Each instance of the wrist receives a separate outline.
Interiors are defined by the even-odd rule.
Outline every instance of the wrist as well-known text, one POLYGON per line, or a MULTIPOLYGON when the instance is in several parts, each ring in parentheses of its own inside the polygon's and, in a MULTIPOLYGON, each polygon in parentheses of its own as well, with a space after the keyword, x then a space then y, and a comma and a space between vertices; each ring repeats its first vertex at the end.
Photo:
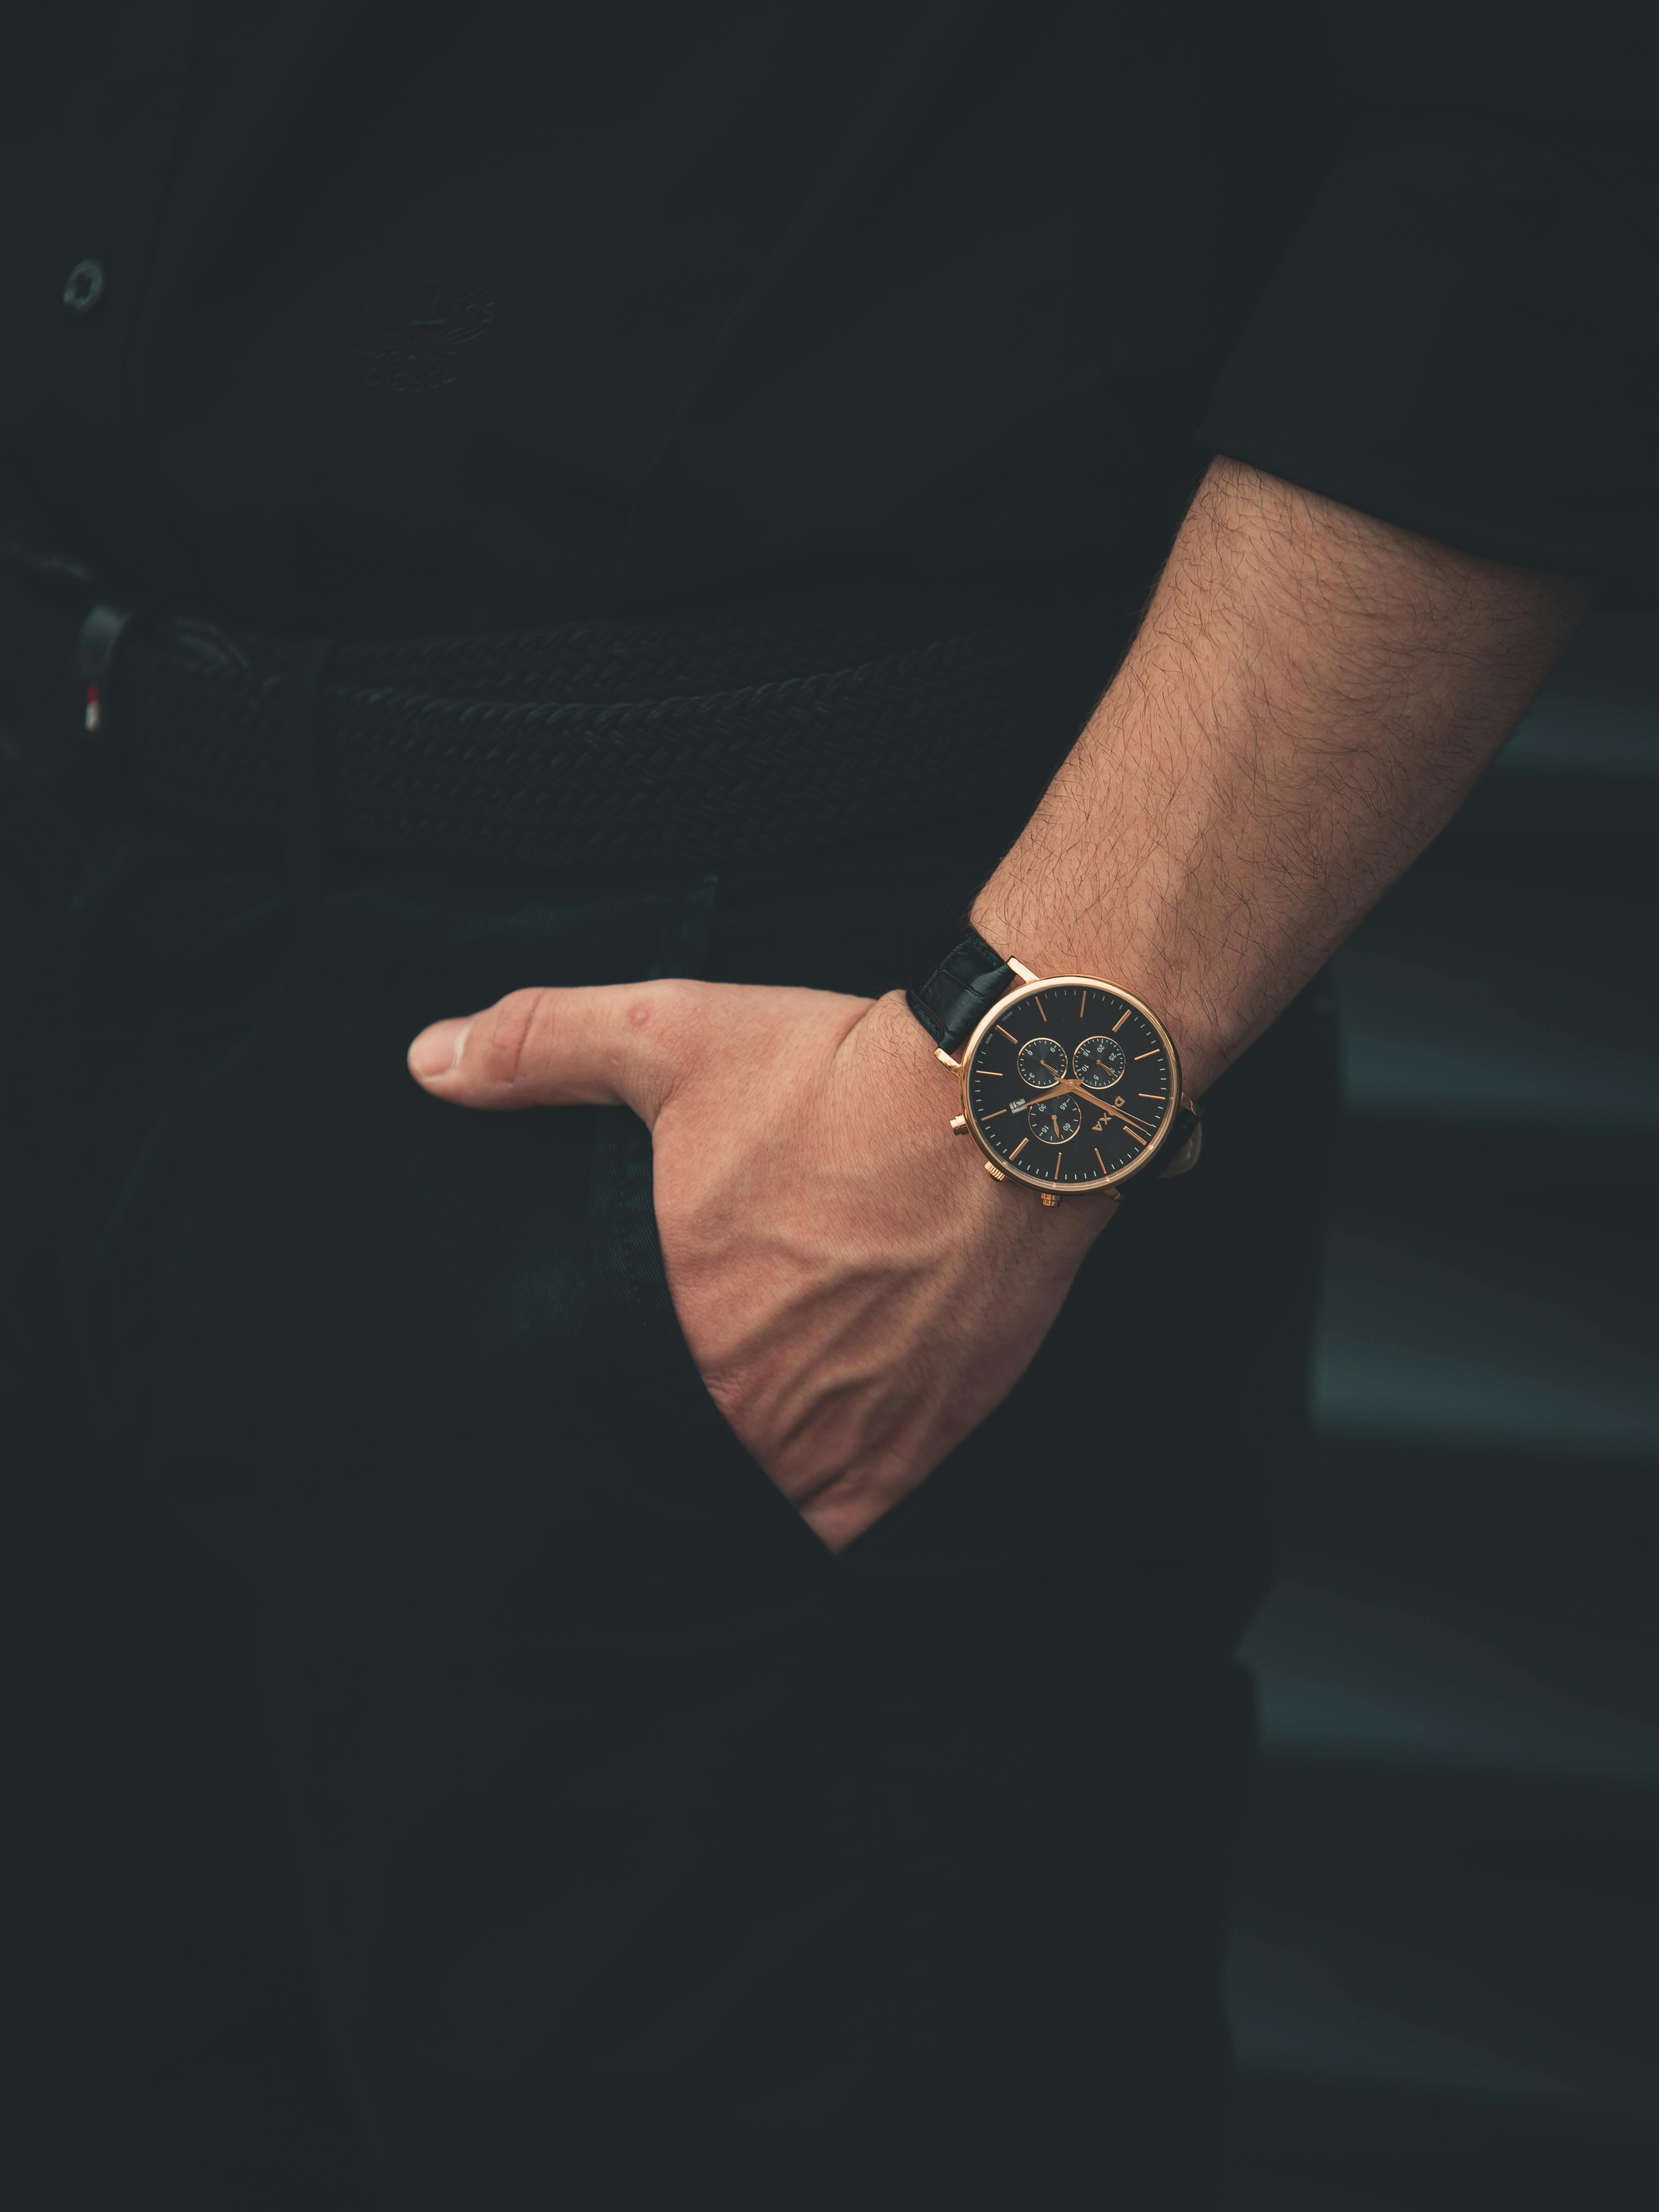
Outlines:
POLYGON ((1102 933, 1099 916, 1057 920, 1020 895, 1001 895, 995 877, 974 902, 969 918, 972 927, 1006 958, 1015 957, 1040 976, 1066 974, 1089 975, 1122 987, 1152 1008, 1167 1028, 1180 1055, 1186 1090, 1200 1098, 1237 1054, 1225 1026, 1191 977, 1158 948, 1146 929, 1127 925, 1109 940, 1102 933))

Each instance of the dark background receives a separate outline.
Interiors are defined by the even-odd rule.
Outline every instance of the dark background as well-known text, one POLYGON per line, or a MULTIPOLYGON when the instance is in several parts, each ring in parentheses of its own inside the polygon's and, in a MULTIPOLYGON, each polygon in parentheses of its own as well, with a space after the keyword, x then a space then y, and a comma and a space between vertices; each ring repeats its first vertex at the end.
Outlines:
POLYGON ((1347 1081, 1316 1369, 1316 1474, 1288 1534, 1282 1580, 1250 1638, 1267 1759, 1231 1958, 1230 2001, 1242 2068, 1233 2206, 1287 2212, 1398 2212, 1659 2204, 1659 1682, 1654 1630, 1659 1454, 1659 617, 1597 614, 1462 814, 1356 933, 1337 962, 1347 1081))

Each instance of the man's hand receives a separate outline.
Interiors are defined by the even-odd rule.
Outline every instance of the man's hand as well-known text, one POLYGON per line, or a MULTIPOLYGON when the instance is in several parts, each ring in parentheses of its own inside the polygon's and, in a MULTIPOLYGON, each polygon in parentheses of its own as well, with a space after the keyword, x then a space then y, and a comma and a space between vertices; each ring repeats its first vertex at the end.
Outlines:
POLYGON ((470 1020, 436 1023, 410 1045, 410 1069, 437 1097, 488 1110, 594 1103, 631 1107, 653 1132, 656 1215, 671 1292, 691 1353, 725 1419, 830 1550, 838 1552, 910 1491, 1012 1389, 1052 1324, 1085 1253, 1115 1210, 1109 1195, 1081 1195, 1048 1211, 1024 1188, 992 1183, 970 1139, 952 1142, 947 1126, 959 1097, 898 994, 873 1001, 816 991, 663 981, 634 986, 515 991, 470 1020))
MULTIPOLYGON (((1196 1096, 1259 1035, 1444 823, 1515 722, 1596 594, 1594 583, 1504 567, 1431 542, 1220 459, 1196 495, 1135 641, 1093 718, 972 911, 981 936, 1047 972, 1095 973, 1144 997, 1166 1020, 1196 1096)), ((735 1431, 830 1548, 838 1550, 915 1486, 1004 1397, 1031 1359, 1115 1200, 1081 1196, 1045 1213, 1030 1192, 990 1183, 972 1150, 944 1136, 956 1101, 898 995, 872 1002, 816 992, 668 983, 514 993, 475 1018, 455 1068, 422 1078, 438 1096, 484 1109, 600 1102, 632 1106, 653 1130, 657 1216, 671 1291, 694 1358, 735 1431)), ((416 1042, 447 1048, 465 1024, 449 1021, 416 1042)))

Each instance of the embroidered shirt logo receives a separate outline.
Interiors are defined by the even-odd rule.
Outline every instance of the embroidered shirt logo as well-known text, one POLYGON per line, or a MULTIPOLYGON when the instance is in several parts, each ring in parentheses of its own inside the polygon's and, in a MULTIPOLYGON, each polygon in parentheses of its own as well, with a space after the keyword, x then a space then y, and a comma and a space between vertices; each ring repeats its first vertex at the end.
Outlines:
POLYGON ((455 383, 465 349, 481 341, 498 309, 483 281, 465 284, 433 276, 399 294, 380 293, 362 302, 354 349, 362 366, 363 382, 370 387, 400 395, 434 390, 455 383))

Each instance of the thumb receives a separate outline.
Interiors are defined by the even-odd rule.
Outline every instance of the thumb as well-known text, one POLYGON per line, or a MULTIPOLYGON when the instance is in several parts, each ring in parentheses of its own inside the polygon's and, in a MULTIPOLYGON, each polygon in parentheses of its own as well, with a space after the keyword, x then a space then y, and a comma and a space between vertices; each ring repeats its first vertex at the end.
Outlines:
POLYGON ((471 1018, 452 1018, 430 1025, 412 1041, 407 1056, 410 1071, 430 1092, 452 1103, 491 1110, 586 1103, 626 1105, 653 1124, 691 1055, 696 1029, 690 1006, 700 987, 678 981, 627 985, 518 989, 471 1018))

